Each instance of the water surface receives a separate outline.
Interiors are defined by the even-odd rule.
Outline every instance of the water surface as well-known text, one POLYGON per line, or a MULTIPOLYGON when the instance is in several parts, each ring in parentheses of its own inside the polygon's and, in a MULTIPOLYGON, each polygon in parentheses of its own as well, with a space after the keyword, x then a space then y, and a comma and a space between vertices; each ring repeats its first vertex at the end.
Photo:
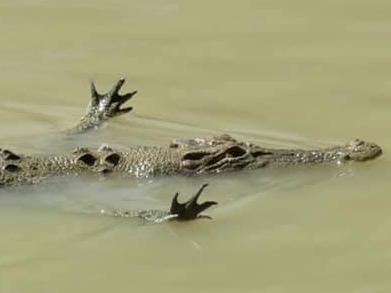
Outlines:
POLYGON ((36 153, 68 151, 78 145, 96 146, 106 143, 119 147, 135 144, 161 145, 177 137, 190 137, 229 133, 238 138, 273 147, 317 147, 346 142, 357 137, 378 142, 386 153, 378 160, 361 164, 234 173, 219 176, 194 178, 175 177, 144 180, 90 180, 79 178, 54 179, 41 185, 0 190, 0 292, 152 292, 375 292, 390 292, 391 231, 389 170, 391 165, 388 155, 391 144, 391 74, 390 3, 380 0, 342 1, 220 1, 128 1, 118 0, 86 1, 2 0, 0 4, 0 144, 17 152, 36 153), (58 132, 76 123, 89 99, 88 82, 93 78, 101 91, 107 90, 120 75, 128 79, 125 90, 140 90, 132 102, 135 109, 131 114, 117 119, 96 133, 74 139, 64 139, 58 132), (204 198, 218 201, 220 206, 208 212, 215 220, 142 226, 138 222, 101 216, 100 209, 166 208, 173 194, 180 190, 183 200, 205 182, 211 183, 204 198))

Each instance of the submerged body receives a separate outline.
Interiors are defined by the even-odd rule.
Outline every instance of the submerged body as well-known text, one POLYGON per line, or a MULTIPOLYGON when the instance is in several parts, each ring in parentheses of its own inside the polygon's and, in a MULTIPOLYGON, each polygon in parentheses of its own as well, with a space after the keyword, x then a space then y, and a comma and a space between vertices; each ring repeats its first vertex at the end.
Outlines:
POLYGON ((253 169, 267 167, 277 167, 293 165, 336 163, 342 163, 348 161, 363 161, 375 158, 381 154, 381 150, 376 144, 355 140, 345 145, 330 148, 314 150, 286 149, 266 149, 249 143, 239 142, 227 135, 206 139, 197 139, 178 142, 174 141, 168 146, 164 147, 150 146, 133 146, 125 150, 116 150, 104 145, 100 149, 88 148, 78 148, 68 154, 56 155, 44 155, 28 156, 16 154, 8 150, 0 150, 0 185, 35 184, 48 177, 55 176, 86 174, 96 174, 100 175, 117 174, 131 177, 144 178, 153 176, 178 174, 187 176, 216 173, 246 169, 253 169))
MULTIPOLYGON (((105 145, 98 149, 90 148, 78 148, 68 154, 50 155, 20 155, 8 150, 0 150, 0 185, 8 186, 37 183, 48 177, 55 176, 86 174, 118 174, 138 178, 162 175, 182 174, 188 176, 246 169, 252 169, 270 166, 277 167, 291 165, 320 164, 336 162, 341 163, 348 161, 364 161, 378 157, 382 152, 381 148, 376 144, 356 139, 348 144, 322 149, 313 150, 291 149, 275 149, 263 148, 248 142, 240 142, 228 135, 223 135, 210 138, 182 139, 175 140, 166 146, 133 146, 124 150, 117 150, 105 145)), ((121 78, 109 93, 102 95, 97 92, 92 82, 91 91, 92 98, 85 115, 77 126, 66 132, 72 135, 81 133, 98 127, 102 123, 114 117, 131 111, 132 107, 122 108, 120 107, 134 96, 136 92, 120 95, 119 91, 125 81, 121 78)))
MULTIPOLYGON (((179 174, 189 176, 216 173, 246 169, 262 168, 270 166, 278 167, 290 165, 302 165, 352 161, 364 161, 376 158, 383 152, 378 145, 360 140, 355 140, 345 145, 315 150, 287 149, 273 149, 263 148, 248 142, 240 142, 228 135, 222 135, 210 138, 178 139, 165 146, 133 146, 123 150, 117 150, 105 145, 97 149, 80 147, 68 153, 53 155, 49 154, 33 155, 22 155, 6 149, 0 149, 0 186, 14 186, 24 184, 36 184, 49 177, 86 174, 102 176, 113 174, 139 178, 163 175, 170 175, 179 174)), ((121 78, 109 93, 102 95, 97 92, 94 84, 90 85, 92 98, 85 115, 75 127, 67 131, 67 135, 76 135, 98 127, 104 122, 114 117, 132 111, 131 107, 121 108, 136 92, 120 95, 119 91, 125 81, 121 78)), ((203 217, 200 213, 218 203, 209 201, 198 204, 197 200, 207 185, 203 185, 199 191, 188 201, 182 204, 178 202, 178 192, 174 197, 169 211, 153 210, 129 211, 116 211, 110 215, 130 218, 137 218, 147 222, 160 223, 169 220, 191 220, 203 217)))

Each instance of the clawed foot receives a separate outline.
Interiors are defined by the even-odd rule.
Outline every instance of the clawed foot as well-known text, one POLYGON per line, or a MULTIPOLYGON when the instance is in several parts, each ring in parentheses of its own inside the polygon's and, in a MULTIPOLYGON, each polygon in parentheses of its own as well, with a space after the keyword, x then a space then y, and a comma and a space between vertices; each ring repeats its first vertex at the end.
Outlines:
POLYGON ((118 93, 125 82, 125 79, 121 77, 111 90, 105 94, 99 94, 96 89, 94 82, 91 82, 91 108, 101 115, 101 118, 106 119, 120 115, 130 112, 134 108, 130 107, 120 108, 120 107, 134 96, 138 92, 135 91, 121 95, 118 93))
POLYGON ((211 217, 204 215, 200 215, 200 213, 212 206, 217 204, 217 202, 211 201, 207 201, 201 204, 198 204, 197 201, 199 197, 208 184, 204 184, 196 194, 190 199, 184 203, 179 203, 178 200, 179 193, 176 193, 172 201, 170 211, 154 210, 123 211, 117 210, 113 211, 113 216, 117 217, 134 218, 138 218, 144 222, 151 223, 161 223, 169 221, 186 221, 198 219, 203 218, 211 219, 211 217))
POLYGON ((132 109, 132 107, 127 107, 121 108, 121 106, 131 99, 138 91, 130 92, 120 96, 119 92, 125 81, 125 78, 120 78, 114 86, 108 93, 104 94, 99 94, 96 89, 94 82, 91 82, 91 101, 88 106, 86 114, 82 117, 79 123, 74 127, 68 130, 67 133, 71 135, 83 133, 89 130, 94 129, 98 127, 104 122, 114 117, 130 112, 132 109))
POLYGON ((197 201, 199 197, 203 191, 209 184, 204 184, 196 194, 185 203, 179 203, 178 200, 179 193, 176 193, 172 201, 170 212, 171 215, 177 215, 172 219, 182 221, 193 220, 199 218, 206 218, 211 219, 211 217, 204 215, 200 215, 200 213, 212 206, 218 203, 214 201, 208 201, 198 204, 197 201))

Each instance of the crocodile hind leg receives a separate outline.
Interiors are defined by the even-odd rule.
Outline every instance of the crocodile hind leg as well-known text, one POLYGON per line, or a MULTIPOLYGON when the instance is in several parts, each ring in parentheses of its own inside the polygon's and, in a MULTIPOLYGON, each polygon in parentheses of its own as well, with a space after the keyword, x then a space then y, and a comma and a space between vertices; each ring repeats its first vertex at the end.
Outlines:
POLYGON ((77 134, 85 132, 89 130, 98 128, 102 123, 114 117, 125 114, 129 112, 134 108, 128 107, 121 108, 121 106, 131 99, 137 92, 137 91, 130 92, 122 95, 118 93, 125 82, 125 78, 120 78, 109 92, 103 94, 99 94, 94 83, 95 82, 91 82, 91 100, 87 108, 86 114, 82 117, 80 121, 76 126, 66 132, 69 134, 77 134))
POLYGON ((172 215, 176 215, 175 220, 183 221, 192 220, 199 218, 207 218, 211 219, 211 217, 204 215, 200 215, 202 212, 212 206, 218 203, 214 201, 208 201, 198 204, 197 201, 203 191, 209 184, 204 184, 195 195, 190 198, 189 200, 184 203, 179 203, 178 200, 179 193, 178 192, 175 194, 171 204, 170 213, 172 215))
POLYGON ((204 215, 199 215, 204 211, 210 207, 218 203, 214 201, 208 201, 198 204, 197 201, 203 191, 209 184, 204 184, 198 191, 197 193, 184 203, 179 203, 178 200, 179 193, 177 192, 174 196, 171 204, 170 211, 156 210, 150 210, 128 211, 122 212, 118 210, 114 211, 114 216, 119 217, 132 218, 136 218, 148 223, 160 223, 168 221, 186 221, 198 219, 202 218, 206 218, 211 219, 211 217, 204 215))

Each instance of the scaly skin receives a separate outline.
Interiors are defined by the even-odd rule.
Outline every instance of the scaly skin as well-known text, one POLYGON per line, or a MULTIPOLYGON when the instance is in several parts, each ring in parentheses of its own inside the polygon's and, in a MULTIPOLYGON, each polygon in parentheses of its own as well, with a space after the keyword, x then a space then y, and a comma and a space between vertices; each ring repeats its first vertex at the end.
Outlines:
MULTIPOLYGON (((293 165, 309 165, 353 161, 366 161, 380 156, 382 152, 381 148, 376 144, 357 139, 347 144, 323 149, 312 150, 290 149, 275 149, 263 148, 248 142, 239 142, 227 135, 209 138, 181 139, 172 141, 169 146, 133 146, 124 150, 116 150, 104 145, 100 149, 88 148, 78 148, 70 153, 55 155, 38 155, 34 156, 20 155, 8 150, 0 150, 0 186, 13 186, 23 184, 35 184, 48 177, 85 174, 118 174, 131 177, 144 178, 154 176, 180 174, 189 176, 247 169, 263 168, 268 166, 277 167, 293 165)), ((70 135, 83 133, 89 130, 98 128, 102 123, 112 118, 130 112, 132 107, 121 108, 122 105, 134 96, 136 92, 121 95, 118 93, 125 81, 122 77, 108 94, 99 94, 96 90, 94 83, 91 84, 91 100, 86 113, 78 124, 66 133, 70 135)))
MULTIPOLYGON (((67 154, 27 156, 16 154, 8 150, 0 150, 0 184, 9 186, 39 182, 48 177, 76 174, 118 174, 138 178, 172 174, 193 175, 216 173, 236 170, 261 168, 269 166, 277 167, 291 165, 320 164, 336 162, 341 163, 348 161, 364 161, 376 158, 383 152, 378 145, 357 139, 347 144, 324 149, 311 150, 291 149, 275 149, 263 148, 248 142, 239 142, 227 135, 209 138, 181 139, 172 141, 169 146, 133 146, 124 150, 116 150, 104 145, 100 149, 88 148, 79 148, 67 154)), ((91 101, 87 109, 87 113, 75 127, 68 131, 68 134, 77 134, 96 128, 109 119, 130 112, 132 107, 120 108, 123 104, 136 94, 136 91, 122 95, 118 93, 125 81, 122 77, 107 94, 102 95, 96 92, 95 84, 91 83, 91 101)))
POLYGON ((195 175, 217 173, 236 170, 261 168, 269 166, 277 167, 293 165, 323 164, 336 162, 341 163, 349 161, 365 161, 375 158, 381 154, 381 148, 375 144, 359 140, 355 140, 345 145, 325 149, 311 150, 267 149, 248 143, 239 142, 227 135, 206 139, 198 139, 183 141, 173 141, 168 147, 140 146, 133 146, 126 150, 116 150, 104 145, 100 149, 88 148, 78 148, 72 152, 67 154, 47 156, 30 156, 18 155, 8 150, 1 150, 0 155, 0 185, 16 185, 30 183, 37 183, 46 178, 52 176, 87 174, 118 174, 129 177, 146 178, 153 176, 178 174, 187 175, 195 175))

